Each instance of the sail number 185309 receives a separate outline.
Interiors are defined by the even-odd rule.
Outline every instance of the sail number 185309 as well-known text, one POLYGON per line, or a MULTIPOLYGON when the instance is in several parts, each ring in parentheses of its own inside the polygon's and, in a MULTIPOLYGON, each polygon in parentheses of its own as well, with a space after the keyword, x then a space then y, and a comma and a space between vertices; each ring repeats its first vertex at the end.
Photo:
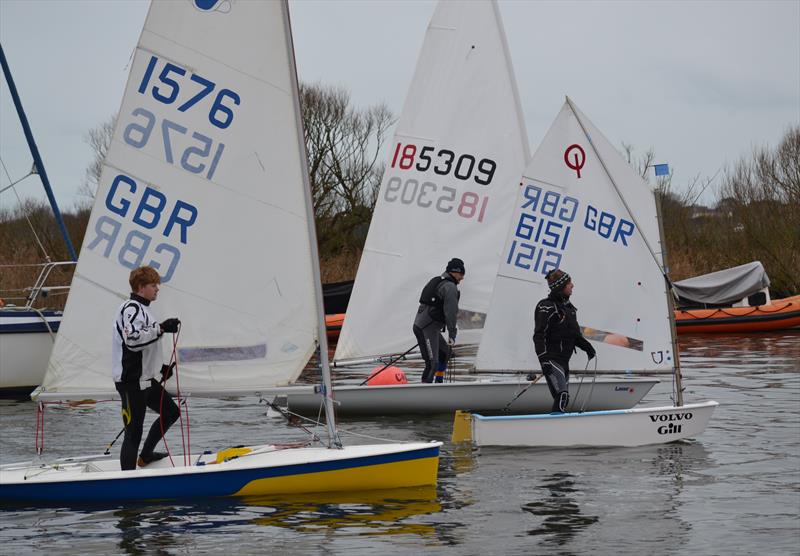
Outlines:
POLYGON ((402 170, 408 170, 413 168, 421 172, 432 170, 436 175, 446 176, 451 174, 459 180, 468 181, 472 180, 481 185, 488 186, 494 176, 497 166, 496 162, 487 158, 477 161, 475 156, 468 154, 462 154, 457 157, 454 151, 447 149, 436 149, 431 146, 424 146, 420 149, 414 144, 403 144, 398 142, 393 155, 390 168, 398 167, 402 170))
POLYGON ((397 142, 389 167, 401 171, 409 171, 419 173, 404 179, 397 175, 390 177, 385 184, 383 195, 385 201, 417 206, 421 208, 431 208, 442 213, 453 213, 462 218, 483 223, 489 201, 489 195, 463 189, 473 182, 483 186, 489 186, 495 174, 497 167, 496 161, 486 158, 479 159, 471 154, 457 154, 452 150, 430 146, 420 146, 410 143, 405 144, 397 142), (440 179, 445 180, 449 185, 441 184, 440 179))

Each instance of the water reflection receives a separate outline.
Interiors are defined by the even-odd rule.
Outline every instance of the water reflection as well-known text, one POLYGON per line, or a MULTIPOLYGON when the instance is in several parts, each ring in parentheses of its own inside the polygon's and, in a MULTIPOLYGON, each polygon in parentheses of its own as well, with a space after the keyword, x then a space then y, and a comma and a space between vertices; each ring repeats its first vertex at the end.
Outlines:
POLYGON ((148 507, 138 507, 121 509, 112 513, 118 519, 116 526, 120 533, 118 547, 123 553, 132 555, 155 554, 167 554, 170 548, 179 546, 179 539, 166 526, 170 520, 174 520, 175 509, 171 507, 152 506, 148 507))
POLYGON ((279 528, 303 534, 318 533, 324 536, 377 536, 408 535, 441 540, 442 532, 437 530, 440 526, 422 522, 416 518, 440 512, 442 507, 437 500, 437 493, 434 487, 338 494, 336 493, 287 497, 247 497, 236 499, 202 500, 190 505, 136 505, 112 511, 119 534, 118 548, 124 553, 134 555, 171 553, 173 548, 183 545, 182 538, 192 530, 217 530, 223 533, 238 533, 243 527, 248 530, 253 525, 279 528))
POLYGON ((595 515, 584 515, 573 494, 577 492, 575 485, 575 478, 572 474, 565 472, 551 474, 544 479, 537 490, 545 490, 546 494, 541 500, 524 504, 522 510, 531 514, 542 521, 537 527, 528 530, 527 534, 534 536, 545 536, 544 543, 560 546, 565 545, 579 533, 600 519, 595 515))
POLYGON ((435 536, 435 530, 433 525, 406 520, 410 518, 431 514, 441 511, 435 487, 359 493, 325 494, 287 498, 261 497, 242 498, 242 504, 252 509, 257 507, 262 516, 252 520, 253 524, 286 528, 302 533, 324 530, 326 534, 349 529, 361 535, 387 535, 410 534, 421 536, 435 536))
POLYGON ((763 371, 767 369, 755 369, 746 363, 761 361, 773 370, 788 370, 796 368, 800 355, 800 331, 785 331, 766 334, 691 335, 678 337, 682 357, 687 357, 692 368, 705 368, 725 365, 738 370, 763 371))
POLYGON ((685 441, 667 444, 657 447, 655 455, 652 460, 652 464, 658 475, 671 479, 675 488, 674 493, 677 497, 680 493, 685 484, 700 485, 705 485, 713 482, 713 474, 708 473, 698 474, 697 470, 710 470, 715 465, 709 459, 707 450, 700 441, 685 441))

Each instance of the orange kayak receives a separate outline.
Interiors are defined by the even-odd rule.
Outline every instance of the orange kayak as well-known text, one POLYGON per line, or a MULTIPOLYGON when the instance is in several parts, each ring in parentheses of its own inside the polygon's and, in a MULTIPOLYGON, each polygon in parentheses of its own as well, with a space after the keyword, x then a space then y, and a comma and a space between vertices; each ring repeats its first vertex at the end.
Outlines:
POLYGON ((329 342, 336 342, 340 334, 345 316, 344 312, 337 314, 328 314, 325 316, 326 330, 326 334, 329 342))
POLYGON ((773 300, 770 304, 752 307, 730 307, 710 309, 701 309, 675 310, 677 333, 722 333, 755 332, 800 328, 800 295, 787 298, 773 300))

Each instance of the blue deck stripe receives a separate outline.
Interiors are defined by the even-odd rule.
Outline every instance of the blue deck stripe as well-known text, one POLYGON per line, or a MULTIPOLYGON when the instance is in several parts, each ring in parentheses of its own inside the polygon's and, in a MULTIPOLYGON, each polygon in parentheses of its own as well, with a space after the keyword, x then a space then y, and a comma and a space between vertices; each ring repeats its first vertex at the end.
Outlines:
POLYGON ((555 419, 594 416, 602 415, 623 414, 628 413, 628 410, 602 410, 600 411, 591 411, 579 413, 532 414, 526 415, 492 416, 485 416, 478 414, 473 414, 474 417, 483 420, 513 420, 550 419, 555 419))
MULTIPOLYGON (((0 334, 27 333, 48 333, 49 331, 47 326, 42 322, 33 322, 31 323, 7 324, 0 323, 0 334)), ((57 332, 60 326, 60 321, 50 321, 50 327, 53 332, 57 332)))
POLYGON ((34 311, 16 311, 4 310, 0 312, 0 334, 13 333, 48 333, 48 328, 41 319, 43 315, 46 318, 54 332, 58 330, 63 314, 61 311, 42 311, 41 315, 34 311), (37 321, 26 323, 8 323, 13 318, 21 318, 33 318, 37 321))
POLYGON ((83 481, 72 481, 0 485, 0 500, 22 502, 53 501, 76 502, 126 500, 169 499, 174 498, 231 496, 252 481, 260 479, 314 473, 434 457, 439 455, 439 446, 407 452, 334 461, 288 465, 279 467, 221 471, 206 473, 148 477, 137 477, 83 481))

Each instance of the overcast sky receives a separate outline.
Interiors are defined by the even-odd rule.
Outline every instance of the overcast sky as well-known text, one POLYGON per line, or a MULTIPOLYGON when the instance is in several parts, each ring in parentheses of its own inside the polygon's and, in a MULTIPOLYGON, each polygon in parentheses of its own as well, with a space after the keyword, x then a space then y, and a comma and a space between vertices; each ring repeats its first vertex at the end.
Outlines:
MULTIPOLYGON (((669 163, 678 187, 698 177, 708 177, 752 151, 753 146, 776 145, 790 125, 800 125, 800 0, 716 1, 499 1, 533 152, 568 95, 614 144, 630 143, 640 152, 654 148, 657 162, 669 163)), ((129 65, 149 4, 138 0, 0 0, 0 39, 62 211, 72 208, 92 154, 83 137, 119 109, 129 65)), ((390 1, 294 0, 290 2, 299 76, 302 80, 346 87, 359 107, 384 101, 398 117, 435 2, 427 0, 390 1)), ((28 172, 32 162, 4 79, 0 92, 0 157, 14 181, 28 172)), ((21 195, 44 198, 39 180, 33 177, 16 186, 21 195)), ((7 207, 18 202, 11 191, 0 194, 0 206, 7 207)), ((10 182, 0 166, 0 190, 10 182)))

